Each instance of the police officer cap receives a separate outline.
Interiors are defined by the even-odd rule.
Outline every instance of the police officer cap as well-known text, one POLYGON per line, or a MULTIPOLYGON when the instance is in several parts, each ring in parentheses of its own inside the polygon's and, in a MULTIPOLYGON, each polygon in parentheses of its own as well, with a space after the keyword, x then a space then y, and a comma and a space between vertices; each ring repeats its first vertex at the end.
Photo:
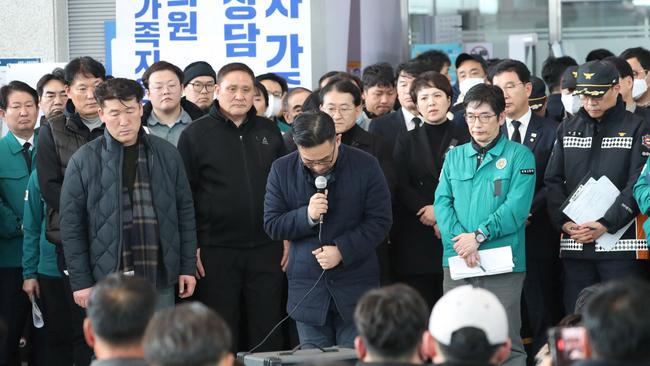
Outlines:
POLYGON ((531 94, 528 100, 529 101, 529 105, 532 110, 536 110, 540 109, 543 105, 546 97, 546 86, 543 80, 535 76, 531 76, 532 90, 531 94))
POLYGON ((594 97, 601 97, 614 85, 618 84, 619 79, 619 75, 617 70, 613 64, 598 60, 585 63, 579 66, 574 94, 582 94, 594 97))
POLYGON ((483 58, 482 56, 474 54, 462 53, 456 58, 455 63, 456 70, 463 62, 470 60, 473 60, 481 64, 482 67, 484 71, 487 71, 487 63, 483 58))
POLYGON ((567 67, 562 76, 561 83, 561 89, 575 89, 576 87, 576 82, 578 66, 570 66, 568 67, 567 67))
POLYGON ((187 85, 189 83, 195 78, 201 76, 211 76, 216 82, 216 75, 215 71, 210 64, 204 61, 197 61, 188 65, 184 70, 184 76, 183 85, 187 85))

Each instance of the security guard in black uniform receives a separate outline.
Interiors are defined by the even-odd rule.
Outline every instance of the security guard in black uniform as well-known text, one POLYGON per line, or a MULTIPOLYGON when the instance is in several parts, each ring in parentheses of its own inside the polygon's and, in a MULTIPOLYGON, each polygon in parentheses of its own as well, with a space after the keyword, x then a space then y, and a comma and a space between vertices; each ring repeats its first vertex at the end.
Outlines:
POLYGON ((620 95, 619 74, 611 62, 593 61, 579 66, 575 93, 581 96, 582 106, 576 114, 564 120, 558 129, 557 141, 545 174, 549 213, 553 222, 563 233, 560 248, 560 256, 563 260, 565 277, 564 299, 566 310, 570 312, 574 308, 577 295, 582 289, 595 283, 633 276, 640 276, 644 270, 639 259, 647 258, 648 248, 643 236, 637 237, 637 233, 642 233, 640 224, 635 217, 640 213, 631 191, 650 150, 650 132, 644 120, 626 110, 625 105, 620 95), (608 177, 621 192, 603 217, 595 221, 583 223, 575 223, 562 213, 562 205, 583 180, 589 177, 597 178, 608 177), (614 233, 626 226, 631 220, 635 220, 622 237, 609 252, 594 242, 606 232, 614 233))

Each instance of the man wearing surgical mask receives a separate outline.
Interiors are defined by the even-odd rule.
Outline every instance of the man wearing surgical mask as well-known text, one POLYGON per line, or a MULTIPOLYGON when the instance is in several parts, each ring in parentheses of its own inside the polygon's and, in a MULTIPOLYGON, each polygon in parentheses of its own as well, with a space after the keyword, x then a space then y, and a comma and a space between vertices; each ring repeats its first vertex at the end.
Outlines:
POLYGON ((563 120, 576 114, 582 105, 579 96, 573 94, 576 87, 577 66, 569 66, 563 74, 560 82, 561 92, 561 101, 564 107, 564 112, 565 112, 563 120))
POLYGON ((650 50, 642 47, 637 47, 633 48, 629 48, 621 53, 620 57, 628 62, 633 70, 634 82, 632 93, 632 96, 638 106, 646 108, 650 106, 650 93, 648 90, 648 84, 650 81, 650 50))
POLYGON ((268 99, 267 108, 264 116, 276 122, 277 122, 278 128, 283 132, 289 131, 289 125, 283 120, 283 101, 288 91, 288 85, 285 79, 274 73, 266 73, 256 77, 255 80, 261 83, 266 88, 268 95, 268 99))
POLYGON ((633 96, 635 81, 632 68, 630 66, 624 59, 615 56, 611 56, 604 59, 603 61, 608 62, 616 68, 619 74, 619 83, 621 87, 619 91, 627 110, 643 118, 645 121, 650 122, 650 109, 637 106, 633 96))
POLYGON ((469 89, 476 85, 485 83, 487 78, 487 64, 483 58, 479 55, 475 55, 466 53, 462 53, 457 57, 455 62, 458 84, 460 92, 455 104, 449 111, 454 115, 453 122, 463 125, 465 124, 464 117, 465 109, 463 101, 465 95, 469 89))

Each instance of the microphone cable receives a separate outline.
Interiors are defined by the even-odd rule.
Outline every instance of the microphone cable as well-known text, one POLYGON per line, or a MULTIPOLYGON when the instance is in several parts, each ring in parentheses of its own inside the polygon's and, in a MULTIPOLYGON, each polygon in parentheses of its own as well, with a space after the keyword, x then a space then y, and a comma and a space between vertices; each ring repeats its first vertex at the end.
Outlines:
MULTIPOLYGON (((281 325, 293 315, 293 314, 307 297, 315 288, 322 279, 326 271, 324 268, 316 281, 312 286, 303 296, 296 304, 292 310, 281 320, 271 329, 261 342, 260 342, 248 352, 248 354, 252 353, 265 343, 269 338, 277 329, 281 325)), ((321 240, 322 222, 319 225, 319 232, 318 236, 319 238, 319 242, 322 244, 321 240)))

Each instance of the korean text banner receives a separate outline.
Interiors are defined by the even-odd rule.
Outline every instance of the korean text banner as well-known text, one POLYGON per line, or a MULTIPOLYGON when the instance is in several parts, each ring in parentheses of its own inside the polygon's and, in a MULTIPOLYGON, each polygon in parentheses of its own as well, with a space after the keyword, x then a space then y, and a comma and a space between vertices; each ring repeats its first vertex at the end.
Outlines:
POLYGON ((243 62, 250 66, 257 75, 268 72, 273 72, 285 77, 291 87, 300 86, 311 87, 311 47, 310 8, 308 0, 118 0, 116 7, 116 37, 112 42, 112 71, 115 76, 139 79, 148 66, 157 61, 164 60, 173 63, 182 68, 192 62, 201 60, 209 62, 215 70, 230 62, 243 62))

